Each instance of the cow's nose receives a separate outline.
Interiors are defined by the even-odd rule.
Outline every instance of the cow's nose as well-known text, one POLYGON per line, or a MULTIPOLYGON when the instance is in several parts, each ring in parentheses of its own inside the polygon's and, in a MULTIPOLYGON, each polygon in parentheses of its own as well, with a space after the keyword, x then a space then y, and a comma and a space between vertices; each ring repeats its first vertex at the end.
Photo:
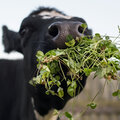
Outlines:
POLYGON ((80 22, 68 21, 70 22, 56 22, 51 24, 48 28, 48 33, 52 38, 52 39, 58 48, 63 48, 67 47, 65 45, 66 38, 68 35, 72 35, 73 38, 80 37, 83 33, 83 28, 81 26, 82 23, 80 22))

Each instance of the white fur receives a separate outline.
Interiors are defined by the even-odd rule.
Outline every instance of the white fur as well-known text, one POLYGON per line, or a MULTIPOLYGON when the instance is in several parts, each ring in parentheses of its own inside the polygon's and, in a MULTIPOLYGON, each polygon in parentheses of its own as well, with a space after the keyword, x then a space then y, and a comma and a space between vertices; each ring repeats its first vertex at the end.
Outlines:
POLYGON ((44 11, 38 14, 38 15, 42 16, 43 19, 49 19, 54 17, 59 18, 71 19, 72 17, 71 16, 67 16, 59 13, 53 10, 54 11, 47 12, 49 11, 44 11))
POLYGON ((7 59, 12 60, 23 59, 23 55, 20 53, 14 51, 10 53, 6 53, 1 51, 0 54, 0 59, 7 59))

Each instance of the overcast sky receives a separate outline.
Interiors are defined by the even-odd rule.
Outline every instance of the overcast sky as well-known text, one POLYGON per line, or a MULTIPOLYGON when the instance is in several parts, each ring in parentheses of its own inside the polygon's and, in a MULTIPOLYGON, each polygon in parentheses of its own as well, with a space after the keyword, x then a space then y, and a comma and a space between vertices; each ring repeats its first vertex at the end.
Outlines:
POLYGON ((2 32, 1 28, 3 25, 7 25, 9 29, 11 29, 15 31, 18 31, 21 23, 24 18, 25 17, 33 10, 38 8, 39 6, 43 6, 54 7, 62 11, 67 14, 72 16, 76 16, 84 18, 88 24, 89 27, 93 29, 93 33, 99 33, 103 35, 108 34, 106 35, 116 36, 118 35, 118 31, 117 26, 120 25, 120 0, 18 0, 1 0, 0 5, 0 58, 7 57, 12 58, 17 56, 21 57, 21 55, 15 54, 7 55, 4 53, 3 52, 3 47, 1 43, 2 39, 2 32))

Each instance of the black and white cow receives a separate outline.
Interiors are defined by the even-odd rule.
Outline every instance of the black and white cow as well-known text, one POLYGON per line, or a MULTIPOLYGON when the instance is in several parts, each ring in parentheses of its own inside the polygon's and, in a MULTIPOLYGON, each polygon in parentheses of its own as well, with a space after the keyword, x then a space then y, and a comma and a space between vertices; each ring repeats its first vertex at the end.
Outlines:
MULTIPOLYGON (((39 114, 43 116, 44 120, 50 120, 46 116, 49 112, 51 115, 51 110, 55 109, 60 110, 64 107, 67 101, 71 98, 67 93, 67 89, 66 81, 63 81, 61 85, 64 89, 65 95, 63 100, 56 96, 48 95, 45 94, 45 89, 44 85, 39 85, 35 87, 34 87, 29 84, 29 80, 31 80, 36 73, 36 64, 37 64, 35 55, 38 50, 40 50, 44 52, 45 53, 50 50, 58 48, 62 48, 60 49, 66 48, 65 43, 66 36, 70 34, 74 37, 80 37, 83 32, 83 28, 81 26, 82 23, 87 23, 81 18, 68 16, 57 10, 52 8, 39 8, 31 13, 30 15, 23 20, 20 28, 19 32, 15 32, 10 30, 5 26, 3 28, 3 43, 5 47, 5 52, 10 52, 14 50, 20 52, 24 55, 24 59, 22 60, 6 60, 1 59, 0 62, 0 120, 36 120, 40 117, 36 116, 39 114)), ((86 81, 86 77, 87 76, 83 75, 83 80, 79 80, 84 88, 86 81)), ((91 30, 87 28, 84 33, 84 35, 92 35, 91 30)), ((56 90, 58 86, 53 86, 53 89, 56 90)), ((65 73, 67 72, 67 68, 64 68, 65 73)), ((81 87, 80 92, 82 89, 81 87)), ((53 118, 50 119, 53 120, 53 118)))

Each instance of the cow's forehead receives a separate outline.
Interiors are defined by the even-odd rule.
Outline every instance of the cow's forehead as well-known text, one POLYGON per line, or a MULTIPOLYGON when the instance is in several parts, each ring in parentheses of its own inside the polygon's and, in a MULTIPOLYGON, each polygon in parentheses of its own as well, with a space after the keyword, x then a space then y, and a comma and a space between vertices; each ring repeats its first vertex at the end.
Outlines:
POLYGON ((55 18, 59 18, 70 19, 72 18, 72 16, 68 16, 58 12, 54 10, 52 11, 43 11, 38 14, 38 15, 42 16, 43 19, 47 19, 55 17, 55 18))

